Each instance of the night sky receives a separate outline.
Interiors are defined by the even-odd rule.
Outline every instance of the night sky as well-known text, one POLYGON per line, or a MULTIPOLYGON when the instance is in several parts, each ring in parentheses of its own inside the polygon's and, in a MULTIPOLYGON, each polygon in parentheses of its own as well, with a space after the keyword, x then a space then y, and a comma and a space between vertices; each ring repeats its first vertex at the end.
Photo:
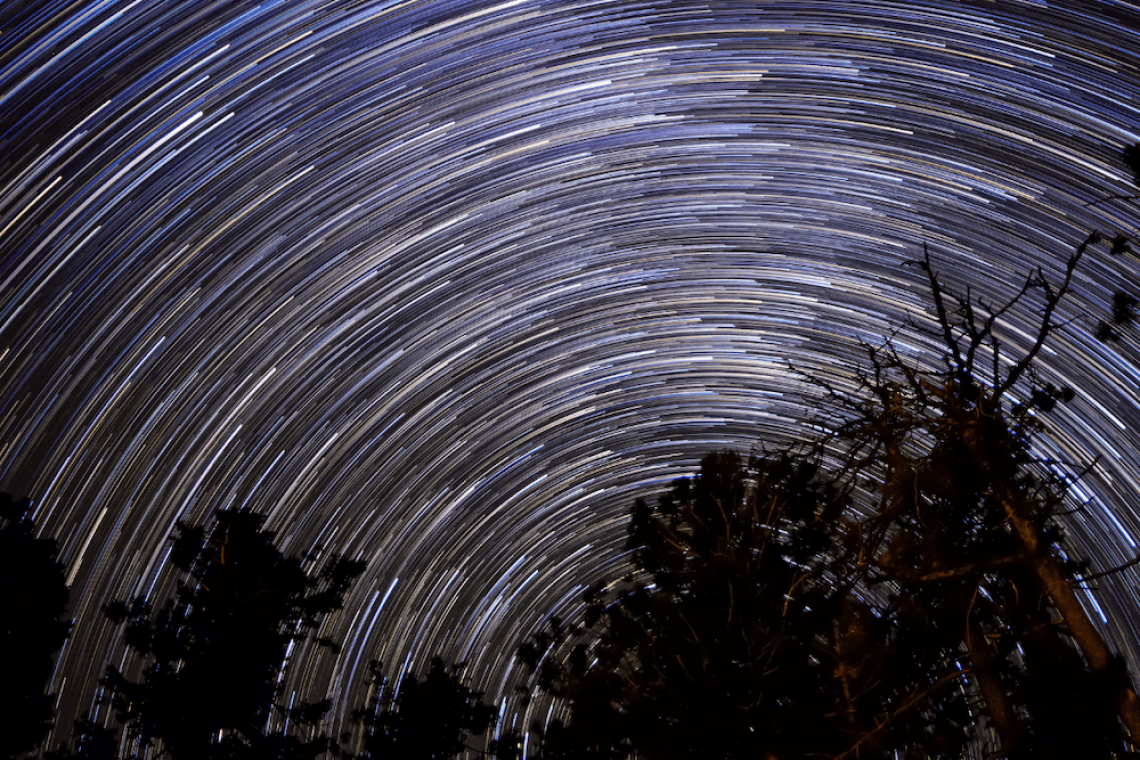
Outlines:
MULTIPOLYGON (((285 693, 334 696, 334 722, 363 703, 368 659, 419 671, 434 653, 467 661, 470 682, 497 702, 525 677, 511 658, 518 643, 553 613, 572 617, 583 586, 622 575, 625 516, 635 497, 655 495, 712 448, 755 448, 805 438, 818 394, 789 364, 848 388, 864 349, 898 327, 897 349, 920 366, 938 361, 938 342, 904 323, 927 310, 921 271, 903 265, 927 247, 946 281, 999 301, 1035 266, 1055 275, 1088 231, 1138 233, 1138 203, 1104 198, 1136 190, 1119 154, 1140 139, 1140 5, 1123 2, 766 2, 507 2, 2 0, 0 25, 0 489, 33 497, 42 533, 58 538, 77 621, 54 677, 65 738, 73 714, 91 708, 105 665, 122 663, 125 648, 99 610, 107 600, 143 594, 160 600, 174 588, 167 543, 177 519, 198 523, 219 507, 246 506, 265 514, 287 552, 304 553, 317 545, 369 561, 344 609, 324 627, 343 652, 295 651, 285 693)), ((1133 331, 1109 345, 1092 335, 1115 290, 1140 288, 1136 259, 1110 258, 1103 245, 1086 259, 1041 367, 1047 379, 1077 388, 1077 399, 1052 414, 1039 453, 1099 464, 1077 491, 1091 503, 1072 533, 1096 571, 1132 559, 1140 532, 1140 346, 1133 331)), ((1135 568, 1101 584, 1094 615, 1137 665, 1140 612, 1135 568)), ((1010 346, 1027 345, 1035 315, 1030 303, 1000 324, 1010 346)))

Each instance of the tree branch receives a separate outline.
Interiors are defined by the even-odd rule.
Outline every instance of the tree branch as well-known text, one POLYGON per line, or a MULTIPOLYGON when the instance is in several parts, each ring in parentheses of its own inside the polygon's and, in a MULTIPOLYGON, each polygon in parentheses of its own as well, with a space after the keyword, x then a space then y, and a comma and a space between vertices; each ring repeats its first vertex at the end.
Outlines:
POLYGON ((964 668, 946 673, 926 688, 920 691, 913 692, 902 705, 890 714, 875 728, 865 734, 841 754, 835 756, 834 760, 841 760, 853 754, 857 755, 861 746, 895 722, 899 716, 911 710, 947 684, 971 672, 969 668, 964 668))

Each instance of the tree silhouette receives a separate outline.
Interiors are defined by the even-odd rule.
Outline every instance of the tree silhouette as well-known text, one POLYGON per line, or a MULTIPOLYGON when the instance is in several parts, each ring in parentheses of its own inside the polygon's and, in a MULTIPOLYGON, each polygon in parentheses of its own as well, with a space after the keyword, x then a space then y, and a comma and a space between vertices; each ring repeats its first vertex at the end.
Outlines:
POLYGON ((564 630, 558 625, 524 645, 520 657, 538 671, 541 686, 572 704, 570 721, 552 726, 543 737, 542 757, 671 758, 837 757, 859 743, 859 758, 893 757, 920 733, 933 756, 955 756, 966 742, 960 723, 968 714, 960 693, 950 688, 962 669, 929 645, 916 646, 912 629, 893 627, 880 606, 862 598, 843 568, 853 560, 844 540, 850 493, 847 483, 822 475, 813 458, 787 451, 743 462, 732 451, 706 455, 696 478, 678 481, 654 508, 639 500, 631 516, 629 547, 639 574, 608 595, 596 587, 587 592, 585 628, 564 630), (573 643, 565 660, 541 659, 555 640, 573 643))
POLYGON ((1126 166, 1133 174, 1133 179, 1136 184, 1140 185, 1140 144, 1133 144, 1125 148, 1123 152, 1123 159, 1126 166))
POLYGON ((846 449, 841 457, 851 476, 868 481, 874 503, 869 516, 857 523, 858 570, 869 587, 889 588, 893 606, 916 610, 908 624, 918 630, 937 631, 966 656, 961 686, 970 696, 978 743, 988 729, 999 738, 993 756, 1009 758, 1110 757, 1126 747, 1125 734, 1140 739, 1140 703, 1122 664, 1087 615, 1075 591, 1085 567, 1065 553, 1059 515, 1070 508, 1071 466, 1036 455, 1034 444, 1048 412, 1076 395, 1072 389, 1054 387, 1040 378, 1036 360, 1056 326, 1055 315, 1083 255, 1101 238, 1093 233, 1078 246, 1055 284, 1039 270, 1027 277, 1017 295, 1001 306, 945 289, 927 256, 916 263, 927 276, 934 308, 933 334, 942 341, 941 366, 925 371, 903 361, 890 345, 871 351, 857 395, 830 393, 848 419, 825 442, 846 449), (1037 314, 1037 330, 1021 353, 1011 351, 996 333, 1000 320, 1013 309, 1032 304, 1037 314))
POLYGON ((827 406, 817 423, 829 432, 810 444, 753 459, 746 468, 731 452, 708 455, 695 479, 682 481, 654 507, 634 505, 629 539, 636 572, 609 592, 590 589, 581 626, 555 624, 526 643, 518 653, 550 695, 567 700, 569 719, 550 726, 542 738, 542 758, 884 758, 960 757, 968 742, 985 748, 988 757, 1022 760, 1074 757, 1109 760, 1140 737, 1140 703, 1124 667, 1085 612, 1075 589, 1086 569, 1065 551, 1058 516, 1072 506, 1066 465, 1034 453, 1047 413, 1076 394, 1041 380, 1036 359, 1055 328, 1055 313, 1094 234, 1069 257, 1056 284, 1037 270, 1010 301, 998 306, 945 288, 926 256, 916 263, 927 277, 933 304, 932 333, 945 347, 940 364, 925 369, 904 361, 889 343, 869 350, 856 393, 837 391, 820 378, 827 406), (1032 303, 1038 331, 1018 354, 995 334, 1004 315, 1032 303))
POLYGON ((466 749, 466 738, 471 735, 482 735, 493 722, 495 714, 493 707, 481 702, 482 694, 468 689, 459 676, 460 666, 447 667, 441 657, 433 659, 428 673, 421 678, 411 674, 406 675, 395 689, 390 688, 379 663, 373 662, 370 667, 373 691, 367 708, 356 712, 356 718, 365 728, 364 747, 359 757, 363 760, 444 760, 455 757, 466 749))
POLYGON ((31 503, 28 499, 17 500, 7 493, 0 493, 0 644, 9 655, 4 674, 5 728, 0 734, 0 756, 8 758, 33 751, 50 729, 54 711, 54 696, 46 693, 56 654, 70 632, 66 614, 68 595, 63 568, 56 558, 55 540, 36 537, 31 515, 31 503))
POLYGON ((119 733, 116 729, 102 725, 90 720, 89 715, 85 715, 74 722, 70 749, 65 743, 56 750, 44 754, 45 760, 118 760, 120 745, 119 733))
POLYGON ((1054 316, 1084 253, 1100 236, 1090 235, 1066 262, 1061 280, 1054 284, 1039 270, 1027 278, 1017 296, 999 307, 945 290, 927 257, 917 263, 926 274, 934 302, 935 328, 943 343, 942 367, 926 372, 909 366, 890 349, 872 352, 859 399, 846 399, 853 418, 834 437, 848 444, 847 462, 857 463, 860 476, 874 479, 877 499, 874 514, 859 525, 859 549, 869 581, 898 589, 907 599, 921 603, 927 628, 957 629, 971 669, 966 683, 977 692, 976 711, 998 735, 1001 756, 1013 758, 1068 757, 1079 748, 1081 756, 1106 758, 1123 748, 1122 725, 1133 738, 1140 738, 1140 704, 1121 663, 1087 615, 1075 591, 1083 565, 1065 555, 1057 516, 1069 507, 1070 477, 1060 474, 1063 465, 1034 454, 1033 440, 1043 431, 1043 415, 1075 395, 1071 389, 1057 388, 1040 379, 1035 361, 1055 327, 1054 316), (1034 298, 1039 321, 1030 346, 1019 354, 1010 352, 994 331, 1003 314, 1034 298), (1070 704, 1067 720, 1058 720, 1058 705, 1070 704), (1075 694, 1082 694, 1082 707, 1071 706, 1075 694))
POLYGON ((110 667, 104 680, 119 719, 127 725, 128 738, 144 748, 156 744, 174 758, 312 758, 329 748, 332 740, 309 730, 328 708, 328 702, 305 703, 286 709, 277 706, 280 678, 290 643, 301 640, 318 627, 322 618, 340 607, 353 580, 363 569, 363 563, 335 556, 317 574, 308 574, 301 559, 284 556, 273 544, 274 534, 262 529, 263 517, 246 510, 219 510, 209 531, 179 522, 170 555, 173 565, 188 575, 175 596, 155 614, 146 598, 107 605, 108 618, 126 623, 125 642, 146 663, 138 680, 110 667), (288 717, 295 730, 287 734, 270 729, 274 718, 288 717))
MULTIPOLYGON (((1119 291, 1114 293, 1110 320, 1103 319, 1098 322, 1095 332, 1097 339, 1104 342, 1115 342, 1121 340, 1122 336, 1119 327, 1132 325, 1135 317, 1134 310, 1139 301, 1133 293, 1119 291)), ((1124 164, 1132 174, 1134 184, 1140 185, 1140 143, 1125 147, 1122 153, 1122 159, 1124 164)), ((1111 237, 1109 252, 1113 257, 1133 253, 1133 241, 1131 235, 1118 232, 1111 237)), ((1112 200, 1136 201, 1140 196, 1133 194, 1114 194, 1085 204, 1086 206, 1095 205, 1112 200)))

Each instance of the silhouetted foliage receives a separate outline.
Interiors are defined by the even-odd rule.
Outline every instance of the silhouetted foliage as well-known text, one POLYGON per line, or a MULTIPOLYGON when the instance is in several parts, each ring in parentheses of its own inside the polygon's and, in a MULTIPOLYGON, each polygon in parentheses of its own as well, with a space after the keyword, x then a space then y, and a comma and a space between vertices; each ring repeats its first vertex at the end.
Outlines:
POLYGON ((853 418, 838 430, 833 442, 848 444, 846 458, 872 479, 878 504, 860 527, 860 555, 868 558, 869 580, 898 590, 899 598, 920 606, 927 627, 953 631, 970 671, 962 684, 973 696, 973 711, 1000 740, 994 756, 1012 758, 1088 757, 1105 759, 1125 748, 1124 731, 1140 738, 1140 704, 1123 668, 1085 612, 1073 589, 1085 567, 1062 549, 1063 532, 1055 517, 1067 509, 1072 477, 1061 473, 1074 467, 1037 456, 1032 440, 1044 429, 1044 415, 1076 393, 1040 380, 1036 359, 1055 327, 1054 315, 1087 248, 1101 239, 1091 234, 1068 260, 1056 285, 1039 270, 1027 278, 1017 296, 999 308, 946 290, 926 257, 918 263, 927 276, 935 309, 935 328, 945 348, 940 368, 923 372, 907 364, 890 348, 872 352, 860 395, 846 404, 853 418), (1029 347, 1013 353, 994 333, 1002 315, 1034 298, 1038 322, 1029 347), (1059 720, 1061 706, 1068 704, 1068 720, 1059 720), (1081 706, 1070 703, 1080 693, 1081 706))
POLYGON ((1125 292, 1118 292, 1114 294, 1112 311, 1114 324, 1120 325, 1131 324, 1135 316, 1134 309, 1138 302, 1136 298, 1130 294, 1125 292))
POLYGON ((33 751, 50 729, 53 716, 54 696, 46 693, 57 653, 68 635, 69 627, 66 617, 68 594, 63 568, 56 558, 55 540, 36 537, 29 499, 17 500, 7 493, 0 493, 0 645, 8 655, 1 692, 5 698, 5 728, 0 733, 0 757, 12 757, 33 751))
POLYGON ((170 554, 173 565, 188 575, 175 596, 156 612, 144 597, 108 605, 105 612, 112 621, 126 623, 125 644, 146 663, 138 681, 110 667, 104 680, 119 719, 127 725, 128 738, 146 747, 157 742, 174 758, 311 758, 323 753, 334 742, 309 730, 327 709, 328 702, 298 704, 287 710, 277 705, 279 682, 290 642, 301 640, 318 627, 323 616, 337 609, 364 564, 338 556, 329 560, 318 574, 307 574, 301 559, 285 557, 273 544, 274 534, 262 529, 263 518, 247 510, 219 510, 209 530, 179 523, 170 554), (295 730, 286 735, 271 729, 275 717, 289 716, 295 730))
POLYGON ((889 343, 869 350, 856 393, 839 391, 815 377, 833 411, 821 440, 742 463, 732 452, 707 455, 696 478, 681 481, 653 507, 639 501, 630 516, 630 547, 637 572, 608 591, 589 589, 581 626, 555 625, 527 641, 518 654, 550 695, 566 700, 570 719, 550 725, 541 737, 543 758, 895 758, 960 757, 968 743, 983 747, 988 757, 1021 760, 1079 757, 1106 760, 1130 749, 1126 736, 1140 737, 1140 703, 1123 665, 1086 614, 1073 588, 1087 568, 1064 551, 1058 515, 1067 509, 1071 482, 1064 465, 1037 456, 1032 440, 1043 430, 1043 416, 1076 393, 1041 380, 1036 363, 1081 257, 1099 238, 1092 235, 1079 246, 1056 285, 1037 270, 1010 301, 998 307, 945 289, 926 257, 916 263, 927 276, 933 303, 933 332, 945 348, 939 367, 921 368, 903 360, 889 343), (1032 299, 1039 320, 1030 345, 1012 353, 994 332, 1004 314, 1032 299))
POLYGON ((498 738, 491 741, 488 748, 490 755, 498 760, 523 760, 524 737, 518 731, 504 731, 498 738))
POLYGON ((492 725, 495 715, 494 707, 481 702, 482 694, 469 689, 459 676, 460 665, 449 667, 438 657, 433 659, 428 673, 421 678, 407 673, 394 689, 383 674, 381 665, 375 662, 370 665, 373 691, 367 708, 356 712, 356 719, 364 725, 365 735, 361 760, 444 760, 455 757, 467 747, 466 740, 470 735, 481 735, 492 725))
POLYGON ((98 724, 91 720, 87 714, 74 722, 70 749, 65 745, 61 745, 59 749, 44 754, 45 760, 118 760, 120 745, 119 734, 116 729, 98 724))
MULTIPOLYGON (((1115 342, 1121 340, 1123 334, 1115 327, 1132 324, 1134 317, 1133 308, 1140 302, 1134 294, 1123 292, 1114 293, 1111 320, 1099 320, 1095 332, 1096 338, 1103 342, 1115 342)), ((1132 174, 1134 183, 1140 186, 1140 144, 1135 144, 1125 148, 1122 153, 1122 161, 1132 174)), ((1113 257, 1133 253, 1133 239, 1129 234, 1117 233, 1111 237, 1109 252, 1113 257)), ((1136 201, 1140 196, 1135 194, 1115 194, 1086 203, 1086 207, 1114 200, 1136 201)))
POLYGON ((1123 160, 1128 169, 1133 173, 1134 182, 1140 186, 1140 144, 1134 144, 1125 148, 1123 152, 1123 160))
POLYGON ((1129 252, 1130 240, 1127 236, 1119 234, 1114 236, 1111 243, 1110 252, 1111 255, 1122 255, 1129 252))
POLYGON ((864 738, 859 757, 889 757, 921 733, 932 756, 955 756, 967 738, 961 726, 969 716, 963 696, 949 687, 962 670, 926 643, 920 647, 916 629, 899 626, 884 616, 885 606, 863 598, 842 570, 853 559, 845 540, 851 486, 822 474, 812 458, 787 452, 752 459, 746 466, 732 451, 706 455, 696 478, 679 480, 654 508, 639 500, 631 516, 629 547, 640 574, 609 595, 596 588, 587 591, 586 629, 540 635, 525 646, 523 656, 534 664, 552 641, 564 639, 573 644, 563 662, 545 661, 539 669, 540 686, 572 703, 569 723, 552 725, 542 738, 542 757, 671 758, 837 757, 864 738), (876 731, 883 715, 893 716, 890 727, 876 731))
POLYGON ((1125 748, 1123 727, 1140 738, 1140 704, 1123 668, 1085 612, 1073 589, 1084 564, 1069 557, 1062 548, 1063 532, 1055 517, 1066 509, 1072 478, 1062 474, 1062 464, 1036 456, 1032 441, 1043 429, 1043 415, 1076 393, 1041 381, 1035 361, 1054 327, 1054 314, 1086 249, 1100 238, 1091 234, 1067 261, 1060 282, 1053 285, 1040 270, 1028 277, 1018 295, 999 308, 946 291, 926 257, 918 263, 928 277, 935 308, 936 329, 945 347, 941 368, 923 372, 905 363, 890 348, 870 353, 870 370, 862 375, 862 393, 846 405, 854 418, 838 430, 833 442, 848 445, 846 459, 871 478, 878 503, 870 517, 859 524, 860 556, 867 558, 868 580, 898 590, 898 599, 921 606, 915 625, 953 632, 970 670, 962 684, 975 696, 974 711, 999 738, 997 756, 1011 758, 1109 757, 1125 748), (994 333, 999 317, 1036 294, 1039 321, 1030 346, 1013 355, 994 333), (1083 705, 1068 707, 1069 720, 1059 720, 1060 709, 1079 693, 1083 705))
MULTIPOLYGON (((1098 340, 1109 343, 1121 340, 1122 336, 1117 327, 1131 325, 1134 319, 1134 308, 1140 302, 1135 295, 1127 292, 1118 292, 1114 294, 1110 320, 1102 320, 1098 322, 1095 335, 1098 340)), ((1122 154, 1123 163, 1132 173, 1136 184, 1140 185, 1140 143, 1125 147, 1122 154)), ((1133 253, 1132 239, 1128 234, 1117 233, 1111 239, 1109 252, 1113 257, 1133 253)), ((1112 195, 1085 205, 1091 205, 1110 200, 1124 200, 1135 201, 1140 195, 1112 195)))

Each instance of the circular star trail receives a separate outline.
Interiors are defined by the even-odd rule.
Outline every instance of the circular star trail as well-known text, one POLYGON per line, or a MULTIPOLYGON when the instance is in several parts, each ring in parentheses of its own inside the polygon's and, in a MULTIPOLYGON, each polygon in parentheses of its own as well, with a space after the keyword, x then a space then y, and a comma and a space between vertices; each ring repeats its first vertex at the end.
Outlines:
MULTIPOLYGON (((334 723, 363 702, 367 661, 380 658, 394 671, 420 668, 435 653, 465 661, 471 683, 497 702, 526 680, 511 658, 517 644, 552 614, 573 614, 581 587, 623 574, 624 514, 637 496, 651 496, 713 448, 773 445, 807 436, 816 397, 800 371, 848 385, 864 350, 898 327, 897 348, 919 364, 937 361, 938 344, 906 323, 927 313, 921 273, 903 264, 927 247, 947 282, 1000 301, 1036 266, 1054 276, 1088 231, 1136 234, 1138 213, 1120 151, 1140 139, 1140 9, 1125 2, 625 2, 213 2, 27 1, 0 5, 0 488, 34 497, 41 531, 60 540, 76 621, 54 677, 64 738, 71 716, 93 707, 104 666, 122 661, 125 647, 99 610, 108 599, 169 594, 176 580, 165 559, 175 521, 201 522, 217 507, 245 505, 265 514, 287 552, 324 548, 369 561, 345 607, 324 628, 344 649, 294 652, 287 693, 334 697, 334 723)), ((1099 464, 1078 491, 1091 502, 1072 532, 1099 570, 1135 557, 1140 532, 1137 341, 1102 344, 1092 334, 1114 291, 1136 286, 1135 266, 1099 251, 1086 260, 1041 367, 1047 377, 1076 387, 1079 398, 1051 416, 1042 453, 1099 464)), ((1139 662, 1134 569, 1106 582, 1091 602, 1117 647, 1139 662)), ((1009 346, 1026 345, 1035 317, 1029 305, 1000 325, 1009 346)))

